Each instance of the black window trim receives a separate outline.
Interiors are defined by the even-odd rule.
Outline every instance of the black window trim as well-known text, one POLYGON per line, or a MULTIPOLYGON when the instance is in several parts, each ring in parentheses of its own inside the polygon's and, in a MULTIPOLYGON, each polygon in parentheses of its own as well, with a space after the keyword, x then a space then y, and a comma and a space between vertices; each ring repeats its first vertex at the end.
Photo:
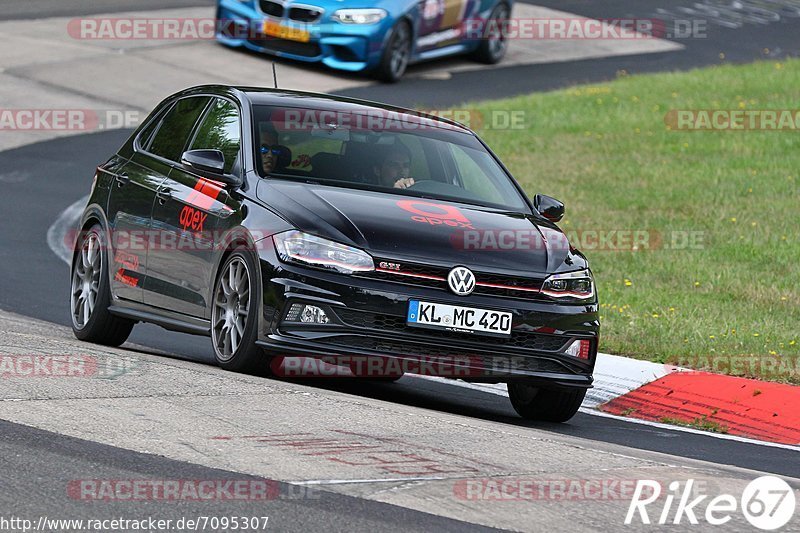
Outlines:
POLYGON ((240 179, 243 177, 242 164, 244 155, 243 148, 244 141, 243 132, 243 121, 241 108, 234 99, 228 97, 217 95, 213 95, 211 100, 206 107, 197 121, 192 131, 190 140, 184 148, 184 151, 193 145, 199 133, 200 128, 211 111, 215 99, 227 101, 231 103, 237 109, 239 126, 239 152, 237 156, 239 162, 238 167, 238 173, 233 173, 237 168, 235 161, 230 174, 240 179))
MULTIPOLYGON (((173 167, 180 164, 180 162, 169 159, 154 153, 149 150, 150 146, 162 127, 166 114, 161 116, 161 121, 156 131, 151 138, 147 148, 142 150, 143 153, 173 167)), ((198 116, 204 116, 207 108, 212 99, 211 95, 203 94, 195 94, 191 95, 188 95, 178 98, 171 102, 169 109, 172 110, 180 101, 191 98, 200 97, 208 97, 209 101, 205 105, 198 116)), ((190 131, 190 136, 192 136, 197 126, 197 120, 193 125, 190 131)), ((186 143, 185 143, 181 152, 181 154, 185 151, 186 143)))
MULTIPOLYGON (((168 111, 159 113, 158 116, 160 122, 148 141, 148 146, 144 147, 139 143, 134 143, 134 148, 136 152, 142 153, 159 161, 172 166, 179 163, 154 153, 149 150, 150 146, 163 125, 163 122, 169 111, 171 111, 179 101, 190 98, 197 97, 210 97, 210 95, 202 94, 194 94, 180 97, 173 100, 163 107, 168 111)), ((204 115, 208 102, 201 112, 201 115, 204 115)), ((191 134, 197 126, 196 122, 192 127, 191 134)))
POLYGON ((140 130, 134 140, 133 147, 135 152, 141 152, 148 153, 149 144, 153 139, 160 129, 162 123, 165 116, 173 107, 176 101, 171 101, 156 112, 152 116, 140 130), (147 129, 154 123, 157 125, 151 133, 145 144, 142 143, 142 137, 147 129))
MULTIPOLYGON (((203 97, 208 97, 209 99, 192 128, 189 137, 193 141, 196 135, 199 125, 206 116, 211 105, 215 98, 223 99, 233 103, 239 114, 240 138, 240 146, 239 157, 241 163, 243 156, 244 135, 242 106, 234 98, 224 95, 203 92, 185 95, 177 98, 164 105, 164 109, 171 109, 180 101, 188 98, 203 97)), ((139 138, 146 127, 139 134, 134 145, 134 151, 144 154, 168 165, 173 168, 185 171, 179 161, 173 161, 162 156, 160 156, 149 151, 149 145, 146 149, 138 143, 139 138)), ((155 138, 163 123, 166 113, 162 110, 153 118, 161 121, 151 137, 150 141, 155 138)), ((239 164, 239 175, 233 174, 242 180, 243 174, 243 163, 239 164)), ((192 144, 190 140, 183 146, 183 151, 192 144)), ((152 122, 148 120, 148 126, 152 122)))

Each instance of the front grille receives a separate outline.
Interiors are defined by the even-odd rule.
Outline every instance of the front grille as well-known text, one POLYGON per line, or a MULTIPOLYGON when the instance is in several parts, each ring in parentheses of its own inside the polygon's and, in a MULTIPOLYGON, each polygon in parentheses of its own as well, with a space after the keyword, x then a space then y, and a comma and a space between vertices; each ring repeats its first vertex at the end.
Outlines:
MULTIPOLYGON (((474 294, 479 294, 530 299, 546 299, 539 292, 543 283, 543 279, 517 277, 474 271, 477 283, 474 294)), ((380 268, 374 271, 358 274, 360 276, 417 286, 437 288, 448 290, 447 279, 450 269, 410 263, 401 263, 401 271, 380 268)), ((377 259, 376 263, 380 264, 383 260, 377 259)))
POLYGON ((249 42, 258 47, 269 51, 282 52, 309 58, 317 57, 321 55, 321 50, 319 44, 310 42, 306 43, 268 37, 257 39, 250 39, 249 42))
POLYGON ((309 23, 316 22, 320 18, 324 10, 311 8, 291 7, 289 10, 289 19, 300 22, 309 23))
POLYGON ((580 373, 580 370, 571 368, 565 364, 551 359, 528 356, 504 356, 497 354, 490 354, 471 353, 467 351, 438 346, 432 346, 351 335, 343 335, 326 339, 326 343, 360 350, 373 351, 377 353, 387 353, 402 356, 422 358, 427 361, 438 359, 446 363, 453 363, 467 359, 472 367, 479 369, 482 375, 503 374, 517 370, 533 372, 564 373, 580 373))
POLYGON ((260 0, 259 4, 261 11, 268 15, 279 18, 283 16, 284 8, 281 3, 270 0, 260 0))
POLYGON ((522 349, 542 351, 559 352, 570 339, 562 336, 541 334, 529 332, 512 332, 511 338, 481 336, 427 328, 408 327, 404 317, 337 308, 335 312, 343 322, 353 327, 376 331, 402 334, 407 335, 419 335, 439 339, 450 339, 457 340, 460 345, 471 346, 477 349, 522 349))

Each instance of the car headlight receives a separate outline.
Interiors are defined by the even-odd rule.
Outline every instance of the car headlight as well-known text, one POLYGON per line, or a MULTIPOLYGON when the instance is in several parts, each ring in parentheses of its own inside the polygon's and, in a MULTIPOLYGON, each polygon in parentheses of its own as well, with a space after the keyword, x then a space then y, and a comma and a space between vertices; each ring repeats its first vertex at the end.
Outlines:
POLYGON ((372 257, 362 250, 312 235, 296 230, 290 230, 273 236, 274 241, 280 260, 321 268, 346 274, 374 270, 374 263, 372 257))
POLYGON ((541 290, 542 293, 553 298, 562 299, 566 299, 587 300, 593 298, 595 294, 593 277, 588 268, 580 271, 565 273, 553 274, 546 279, 541 290))
POLYGON ((346 24, 373 24, 378 22, 385 18, 388 14, 384 9, 371 8, 369 9, 342 9, 338 10, 332 15, 332 19, 338 22, 346 24))

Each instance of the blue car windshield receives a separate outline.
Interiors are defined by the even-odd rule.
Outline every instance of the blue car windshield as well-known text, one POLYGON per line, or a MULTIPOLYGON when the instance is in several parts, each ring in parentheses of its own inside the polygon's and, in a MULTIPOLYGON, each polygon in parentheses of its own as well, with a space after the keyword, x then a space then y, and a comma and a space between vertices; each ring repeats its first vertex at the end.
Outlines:
POLYGON ((529 212, 526 201, 509 176, 495 159, 473 135, 442 121, 377 109, 372 113, 361 113, 255 105, 253 110, 257 169, 262 177, 311 181, 326 185, 373 190, 441 200, 457 201, 517 212, 529 212))

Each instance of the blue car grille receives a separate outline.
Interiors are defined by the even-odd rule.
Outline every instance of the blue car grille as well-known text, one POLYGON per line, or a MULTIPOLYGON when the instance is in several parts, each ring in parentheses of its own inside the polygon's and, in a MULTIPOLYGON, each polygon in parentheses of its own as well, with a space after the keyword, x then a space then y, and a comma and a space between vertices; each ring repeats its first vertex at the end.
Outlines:
POLYGON ((259 4, 261 11, 268 15, 279 18, 283 16, 284 8, 282 4, 274 1, 268 0, 260 0, 259 4))
MULTIPOLYGON (((294 21, 305 23, 313 23, 318 21, 324 12, 323 8, 315 8, 310 6, 298 7, 290 7, 288 10, 288 18, 294 21)), ((259 6, 261 11, 269 16, 277 18, 284 18, 286 11, 284 5, 276 1, 270 0, 259 0, 259 6)))
POLYGON ((297 22, 312 23, 318 21, 323 13, 322 9, 307 8, 299 7, 290 7, 288 17, 290 19, 297 22))

